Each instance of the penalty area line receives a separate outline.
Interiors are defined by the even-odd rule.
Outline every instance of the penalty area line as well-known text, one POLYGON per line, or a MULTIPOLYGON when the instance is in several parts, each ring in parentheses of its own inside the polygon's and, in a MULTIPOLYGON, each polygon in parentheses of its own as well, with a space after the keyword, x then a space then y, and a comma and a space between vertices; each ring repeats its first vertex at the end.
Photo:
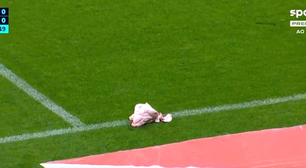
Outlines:
MULTIPOLYGON (((271 98, 263 100, 257 100, 253 101, 234 104, 224 105, 220 106, 203 108, 191 110, 185 110, 171 113, 174 118, 198 115, 205 113, 210 113, 224 111, 242 109, 276 104, 306 99, 306 93, 304 94, 298 94, 286 97, 275 98, 271 98)), ((116 120, 118 121, 100 123, 98 124, 94 124, 76 127, 62 129, 58 129, 41 132, 18 135, 17 135, 0 138, 0 144, 9 143, 19 141, 25 141, 25 140, 41 138, 59 135, 69 134, 73 133, 89 131, 113 127, 129 125, 130 124, 128 120, 116 120)))
POLYGON ((79 119, 63 109, 63 108, 59 106, 52 101, 44 95, 39 92, 30 85, 27 82, 20 78, 10 70, 0 63, 0 75, 2 75, 16 86, 24 91, 30 96, 39 102, 54 113, 58 115, 60 117, 65 121, 69 123, 73 126, 75 127, 80 126, 84 126, 85 124, 80 120, 79 119))

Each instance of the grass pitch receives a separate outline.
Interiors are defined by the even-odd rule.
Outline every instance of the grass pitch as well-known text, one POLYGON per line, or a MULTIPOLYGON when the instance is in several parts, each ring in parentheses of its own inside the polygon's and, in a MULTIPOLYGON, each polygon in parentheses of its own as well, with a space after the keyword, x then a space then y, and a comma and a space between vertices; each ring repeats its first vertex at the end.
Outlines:
MULTIPOLYGON (((125 119, 131 114, 136 103, 147 101, 158 110, 165 113, 175 111, 264 99, 270 97, 279 97, 306 92, 306 82, 305 35, 296 35, 297 28, 289 28, 290 10, 304 8, 304 0, 295 0, 290 2, 273 0, 263 1, 256 0, 252 1, 239 0, 235 1, 218 0, 214 1, 189 1, 185 0, 167 1, 136 0, 132 1, 105 0, 79 1, 65 0, 64 2, 48 1, 37 2, 32 0, 17 1, 13 0, 1 5, 10 7, 10 34, 0 36, 0 61, 19 76, 66 110, 82 120, 86 124, 125 119)), ((289 126, 305 123, 305 100, 277 105, 175 119, 169 124, 155 124, 138 129, 133 129, 128 126, 5 144, 0 144, 0 167, 10 168, 21 167, 39 167, 39 163, 48 161, 167 143, 195 138, 267 128, 289 126)), ((1 77, 1 101, 0 114, 5 116, 0 118, 0 137, 18 134, 67 127, 66 123, 1 77)))

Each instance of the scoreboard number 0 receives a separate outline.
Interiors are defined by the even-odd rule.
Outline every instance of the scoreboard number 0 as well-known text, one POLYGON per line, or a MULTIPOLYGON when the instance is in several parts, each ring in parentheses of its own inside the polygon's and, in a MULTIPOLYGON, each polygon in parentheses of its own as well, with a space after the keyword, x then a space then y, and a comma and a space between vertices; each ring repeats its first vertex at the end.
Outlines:
POLYGON ((6 10, 4 9, 2 9, 1 12, 4 16, 6 14, 6 10))
POLYGON ((3 17, 1 20, 2 23, 5 23, 6 21, 5 17, 4 19, 3 17))

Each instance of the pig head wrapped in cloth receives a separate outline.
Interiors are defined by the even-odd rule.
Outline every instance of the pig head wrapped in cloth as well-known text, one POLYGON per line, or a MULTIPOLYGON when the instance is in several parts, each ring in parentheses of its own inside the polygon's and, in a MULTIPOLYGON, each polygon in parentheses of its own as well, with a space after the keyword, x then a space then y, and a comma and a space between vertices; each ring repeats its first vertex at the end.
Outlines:
POLYGON ((132 123, 130 124, 134 127, 139 127, 146 124, 154 122, 168 122, 172 121, 172 115, 170 114, 165 115, 167 116, 163 116, 162 113, 159 112, 152 108, 150 104, 147 103, 143 104, 139 103, 141 104, 136 104, 135 109, 134 107, 134 112, 129 118, 129 119, 132 123))

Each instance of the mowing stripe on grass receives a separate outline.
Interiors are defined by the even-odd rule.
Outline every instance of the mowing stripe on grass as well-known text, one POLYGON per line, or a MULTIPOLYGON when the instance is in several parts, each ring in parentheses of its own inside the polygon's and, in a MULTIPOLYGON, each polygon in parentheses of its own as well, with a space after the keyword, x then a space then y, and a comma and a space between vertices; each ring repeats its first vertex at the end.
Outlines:
MULTIPOLYGON (((221 111, 241 109, 246 108, 256 107, 281 103, 300 100, 306 99, 306 93, 304 94, 299 94, 286 97, 277 98, 271 99, 273 98, 262 100, 257 100, 249 102, 246 102, 235 104, 218 106, 214 107, 203 108, 191 110, 186 110, 177 112, 173 112, 173 117, 181 117, 188 116, 197 115, 205 113, 219 112, 221 111)), ((40 138, 53 136, 73 133, 80 132, 95 130, 105 128, 120 126, 126 126, 130 124, 128 120, 119 120, 117 121, 100 123, 98 124, 94 124, 78 127, 69 128, 63 129, 58 129, 42 132, 26 134, 12 136, 1 138, 0 139, 0 144, 26 140, 40 138)))
POLYGON ((61 107, 56 104, 35 89, 25 81, 20 78, 10 70, 0 63, 0 74, 2 75, 10 81, 15 85, 24 91, 33 98, 38 101, 42 104, 47 108, 59 116, 64 120, 69 123, 73 126, 84 126, 85 124, 83 123, 76 117, 66 111, 61 107))

